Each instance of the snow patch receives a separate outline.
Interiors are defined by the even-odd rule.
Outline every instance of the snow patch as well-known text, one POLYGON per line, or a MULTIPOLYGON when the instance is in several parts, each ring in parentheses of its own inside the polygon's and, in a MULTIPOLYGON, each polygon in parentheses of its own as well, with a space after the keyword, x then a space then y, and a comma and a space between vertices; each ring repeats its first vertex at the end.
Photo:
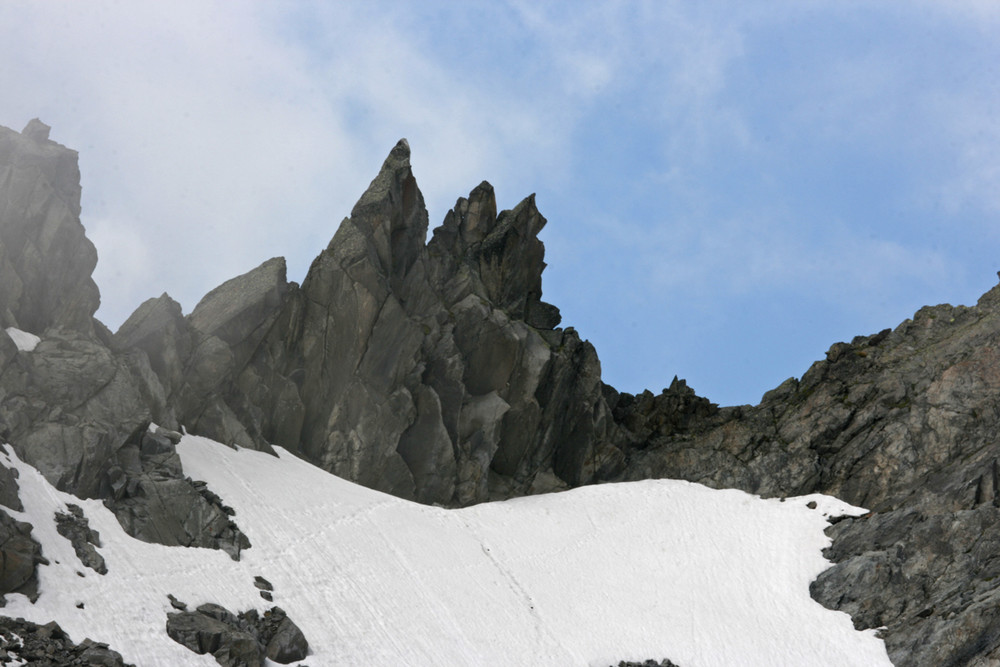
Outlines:
POLYGON ((4 330, 15 344, 18 350, 29 352, 33 351, 41 339, 36 335, 21 330, 14 327, 9 327, 4 330))
POLYGON ((235 611, 280 605, 303 631, 312 648, 307 664, 506 665, 613 665, 619 661, 669 658, 684 667, 801 665, 890 666, 885 647, 872 631, 857 632, 846 614, 825 609, 809 597, 809 583, 830 564, 820 554, 830 541, 824 533, 830 516, 865 512, 835 499, 817 495, 780 501, 678 481, 658 480, 586 487, 566 492, 449 510, 410 503, 339 479, 276 447, 278 457, 246 449, 237 451, 203 438, 186 435, 177 448, 187 475, 204 482, 236 511, 234 518, 253 544, 236 563, 221 551, 147 544, 128 537, 100 501, 78 499, 53 489, 39 473, 10 454, 0 456, 18 469, 24 512, 11 514, 30 523, 52 565, 39 567, 40 598, 34 606, 21 595, 10 595, 3 613, 44 623, 55 619, 77 642, 87 636, 108 643, 129 661, 144 665, 215 665, 212 656, 197 656, 166 637, 169 592, 190 606, 213 601, 235 611), (100 576, 81 566, 69 544, 55 533, 54 513, 68 502, 78 503, 101 536, 108 575, 100 576), (274 584, 274 603, 263 601, 253 583, 258 574, 274 584))

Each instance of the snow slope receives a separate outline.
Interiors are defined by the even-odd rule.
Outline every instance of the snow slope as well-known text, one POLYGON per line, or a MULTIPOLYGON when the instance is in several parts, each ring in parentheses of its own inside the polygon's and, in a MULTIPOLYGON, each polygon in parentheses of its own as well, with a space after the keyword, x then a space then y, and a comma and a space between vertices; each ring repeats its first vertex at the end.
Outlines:
POLYGON ((41 596, 34 606, 21 595, 9 595, 3 614, 41 622, 56 620, 77 641, 87 636, 107 643, 140 666, 216 665, 211 656, 198 656, 170 640, 164 632, 169 593, 193 606, 211 600, 234 611, 269 608, 252 583, 257 574, 274 584, 274 603, 287 611, 311 643, 308 665, 612 665, 623 659, 669 658, 683 667, 716 666, 890 665, 883 643, 870 632, 855 632, 848 615, 825 609, 809 598, 808 583, 828 565, 819 552, 829 542, 823 531, 830 516, 864 512, 824 495, 768 501, 737 491, 718 491, 685 482, 663 480, 599 486, 454 510, 419 505, 363 488, 328 474, 278 448, 279 458, 248 450, 233 450, 204 438, 185 436, 178 448, 187 475, 204 481, 236 511, 235 520, 253 544, 236 563, 220 551, 163 547, 129 539, 99 500, 83 501, 54 490, 36 471, 9 454, 0 455, 19 469, 24 512, 11 514, 30 523, 52 565, 39 567, 41 596), (53 514, 68 502, 79 504, 102 539, 108 574, 103 577, 81 566, 68 541, 56 534, 53 514))
POLYGON ((4 330, 15 344, 18 350, 23 351, 33 351, 41 339, 36 335, 21 330, 13 327, 9 327, 4 330))

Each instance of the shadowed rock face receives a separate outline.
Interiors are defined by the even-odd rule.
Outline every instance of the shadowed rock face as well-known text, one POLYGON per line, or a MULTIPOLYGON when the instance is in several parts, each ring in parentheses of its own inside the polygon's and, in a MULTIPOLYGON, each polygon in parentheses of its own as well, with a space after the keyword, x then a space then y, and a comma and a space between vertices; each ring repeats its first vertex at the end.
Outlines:
POLYGON ((118 351, 143 350, 167 398, 154 412, 170 417, 170 410, 190 431, 235 444, 263 449, 277 443, 338 475, 387 492, 429 503, 464 505, 535 488, 554 473, 570 484, 589 483, 600 473, 615 472, 623 457, 613 441, 617 430, 604 401, 596 352, 571 329, 558 330, 558 309, 540 301, 544 249, 537 237, 545 222, 531 197, 498 215, 492 187, 484 182, 458 203, 427 245, 428 216, 410 166, 409 146, 400 140, 361 199, 311 266, 301 287, 285 281, 284 261, 276 258, 210 292, 187 318, 167 295, 143 304, 114 337, 118 351))
MULTIPOLYGON (((999 578, 1000 463, 995 434, 1000 431, 1000 287, 971 307, 925 308, 895 329, 837 344, 800 379, 790 379, 764 396, 759 406, 717 407, 676 379, 661 393, 623 394, 602 383, 597 353, 571 328, 559 328, 559 309, 540 301, 545 249, 536 236, 546 223, 532 196, 499 213, 493 188, 485 181, 459 200, 425 244, 429 222, 404 140, 394 147, 374 180, 312 265, 301 286, 286 280, 284 259, 273 259, 209 292, 188 317, 167 294, 143 303, 113 336, 91 316, 99 303, 92 281, 93 249, 79 225, 79 186, 75 153, 48 140, 46 126, 34 122, 22 133, 0 132, 0 324, 36 333, 43 339, 33 351, 22 351, 0 332, 0 437, 60 488, 84 497, 102 497, 130 533, 145 540, 225 548, 235 559, 248 544, 221 500, 184 476, 172 445, 180 428, 231 444, 262 449, 278 444, 344 478, 422 502, 454 506, 602 481, 670 477, 773 496, 825 492, 873 511, 831 526, 833 567, 814 583, 812 593, 824 604, 850 612, 859 627, 883 627, 891 658, 898 665, 960 665, 1000 658, 999 578)), ((34 571, 27 527, 9 523, 12 583, 34 571)), ((0 499, 17 500, 0 487, 0 499)))

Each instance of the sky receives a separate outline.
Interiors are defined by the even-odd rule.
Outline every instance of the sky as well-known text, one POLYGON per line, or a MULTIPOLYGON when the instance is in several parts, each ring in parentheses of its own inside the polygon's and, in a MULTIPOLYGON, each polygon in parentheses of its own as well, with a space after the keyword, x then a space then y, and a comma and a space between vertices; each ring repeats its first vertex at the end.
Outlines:
POLYGON ((84 224, 99 253, 100 319, 115 330, 143 300, 168 292, 189 313, 208 290, 278 254, 287 258, 290 280, 300 281, 401 136, 411 144, 413 170, 427 202, 432 228, 483 179, 494 184, 500 208, 511 208, 532 192, 547 220, 544 296, 599 353, 605 381, 622 391, 661 390, 677 374, 699 393, 720 404, 757 403, 764 392, 807 370, 833 343, 896 326, 925 304, 972 304, 996 282, 1000 262, 1000 4, 990 0, 699 2, 261 2, 63 2, 4 0, 0 13, 0 124, 20 130, 34 116, 53 126, 51 138, 80 152, 84 224))

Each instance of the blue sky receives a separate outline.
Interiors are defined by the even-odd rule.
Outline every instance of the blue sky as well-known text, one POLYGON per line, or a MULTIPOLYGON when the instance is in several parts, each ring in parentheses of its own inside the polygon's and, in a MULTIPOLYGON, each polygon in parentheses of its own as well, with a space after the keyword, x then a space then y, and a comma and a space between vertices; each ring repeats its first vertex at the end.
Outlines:
POLYGON ((168 291, 189 312, 207 290, 277 254, 288 257, 290 279, 300 280, 400 136, 410 139, 415 173, 436 226, 453 203, 484 179, 492 182, 505 209, 532 192, 549 223, 542 236, 548 252, 543 297, 562 308, 564 322, 595 343, 607 381, 622 390, 660 389, 678 374, 700 393, 721 404, 753 403, 788 376, 799 376, 835 342, 896 325, 926 303, 970 304, 996 283, 1000 260, 1000 28, 1000 3, 972 0, 888 2, 664 2, 420 2, 62 3, 7 1, 0 6, 0 122, 18 130, 35 115, 53 126, 52 138, 82 152, 84 224, 98 248, 103 320, 115 329, 142 300, 168 291))

